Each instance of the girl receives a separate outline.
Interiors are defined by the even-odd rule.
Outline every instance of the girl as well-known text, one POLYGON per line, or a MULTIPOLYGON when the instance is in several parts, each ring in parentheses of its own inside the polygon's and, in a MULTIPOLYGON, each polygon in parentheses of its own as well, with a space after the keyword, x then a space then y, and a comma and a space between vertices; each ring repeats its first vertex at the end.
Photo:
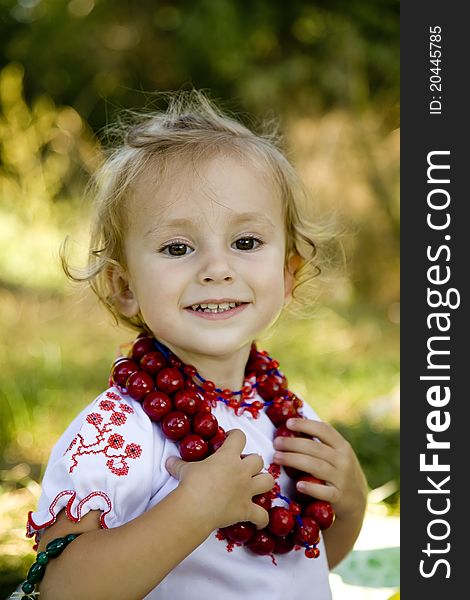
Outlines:
POLYGON ((302 273, 309 279, 315 274, 315 234, 301 217, 300 188, 295 172, 271 138, 256 134, 220 112, 200 93, 175 96, 166 112, 153 114, 128 129, 126 140, 107 160, 97 176, 96 212, 87 274, 74 279, 86 280, 119 322, 132 326, 140 334, 125 357, 113 364, 108 388, 73 421, 53 449, 44 477, 38 510, 28 516, 28 536, 36 536, 39 555, 22 592, 33 598, 35 584, 46 600, 95 598, 132 599, 248 598, 256 600, 330 599, 328 572, 351 550, 360 530, 365 510, 367 485, 351 446, 290 390, 277 362, 256 348, 255 339, 272 326, 293 298, 302 273))

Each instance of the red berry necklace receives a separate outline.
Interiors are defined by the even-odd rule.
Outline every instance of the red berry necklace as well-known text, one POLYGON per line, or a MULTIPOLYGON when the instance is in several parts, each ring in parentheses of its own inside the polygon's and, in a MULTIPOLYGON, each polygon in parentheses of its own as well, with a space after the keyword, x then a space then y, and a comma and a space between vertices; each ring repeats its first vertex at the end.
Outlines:
MULTIPOLYGON (((264 351, 258 351, 253 342, 245 371, 245 377, 255 381, 238 391, 217 388, 213 382, 202 377, 193 366, 186 365, 165 346, 153 338, 141 334, 134 342, 128 356, 116 359, 111 370, 110 383, 142 404, 143 409, 153 422, 159 423, 165 436, 179 444, 180 455, 184 461, 198 461, 217 451, 228 435, 211 412, 221 401, 239 415, 246 410, 256 419, 263 408, 276 428, 274 436, 302 436, 288 429, 285 423, 289 417, 301 417, 302 400, 288 389, 286 377, 278 370, 279 364, 264 351), (263 400, 246 401, 254 396, 255 390, 263 400)), ((252 522, 241 522, 218 530, 217 537, 234 545, 242 545, 258 555, 282 554, 304 547, 307 558, 319 557, 320 531, 332 526, 335 516, 331 504, 300 493, 292 500, 281 494, 278 483, 269 492, 253 497, 253 501, 269 512, 268 526, 258 531, 252 522), (278 497, 288 506, 272 506, 272 501, 278 497)), ((285 471, 292 479, 325 483, 308 474, 286 466, 285 471)))

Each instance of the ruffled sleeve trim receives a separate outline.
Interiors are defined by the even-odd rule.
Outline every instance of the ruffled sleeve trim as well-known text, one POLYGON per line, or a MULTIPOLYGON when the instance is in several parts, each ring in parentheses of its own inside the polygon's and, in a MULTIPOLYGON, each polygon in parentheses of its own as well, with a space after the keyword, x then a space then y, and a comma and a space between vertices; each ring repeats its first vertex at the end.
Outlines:
POLYGON ((101 510, 100 521, 101 528, 108 528, 106 518, 112 509, 112 504, 108 495, 101 491, 95 491, 90 493, 82 499, 77 502, 77 493, 73 490, 64 490, 58 493, 47 509, 35 512, 31 511, 28 514, 28 519, 26 527, 26 535, 29 539, 35 536, 36 543, 33 549, 36 550, 42 530, 52 525, 56 522, 58 514, 64 509, 66 515, 69 520, 75 523, 79 522, 83 516, 91 510, 101 510))
MULTIPOLYGON (((32 537, 34 533, 55 523, 59 512, 64 508, 67 516, 69 520, 76 523, 80 521, 83 515, 83 508, 85 504, 93 498, 100 497, 105 500, 107 510, 102 512, 100 519, 101 527, 108 528, 105 521, 107 515, 112 509, 112 504, 108 496, 103 492, 93 492, 89 494, 74 506, 76 498, 76 492, 72 490, 64 490, 58 494, 49 506, 47 517, 39 520, 43 522, 36 523, 32 516, 34 511, 28 512, 27 537, 32 537), (63 501, 60 499, 69 496, 69 499, 64 507, 63 501)), ((41 513, 37 513, 36 519, 42 516, 41 513)), ((91 508, 88 510, 96 510, 96 508, 91 508)), ((47 511, 40 511, 44 513, 47 511)))

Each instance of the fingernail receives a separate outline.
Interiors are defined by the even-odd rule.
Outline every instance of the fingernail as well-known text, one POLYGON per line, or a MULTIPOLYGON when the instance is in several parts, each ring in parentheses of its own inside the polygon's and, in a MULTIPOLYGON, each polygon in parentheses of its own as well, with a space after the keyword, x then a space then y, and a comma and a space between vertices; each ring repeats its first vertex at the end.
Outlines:
POLYGON ((302 482, 297 482, 297 489, 304 490, 306 489, 306 485, 305 483, 301 481, 302 482))
POLYGON ((295 419, 291 418, 286 421, 286 425, 287 427, 291 427, 295 426, 296 423, 295 419))
POLYGON ((284 453, 279 452, 275 452, 273 456, 274 460, 280 460, 282 458, 283 454, 284 453))

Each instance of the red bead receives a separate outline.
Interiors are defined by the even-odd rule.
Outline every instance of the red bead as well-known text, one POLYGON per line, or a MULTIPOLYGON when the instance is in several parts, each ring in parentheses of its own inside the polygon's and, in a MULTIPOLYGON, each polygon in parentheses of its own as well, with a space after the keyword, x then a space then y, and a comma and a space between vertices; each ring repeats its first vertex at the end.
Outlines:
POLYGON ((294 529, 295 521, 293 514, 286 508, 278 506, 273 506, 269 512, 269 521, 268 528, 271 533, 278 536, 286 536, 294 529))
POLYGON ((193 432, 197 434, 206 439, 209 439, 215 436, 218 430, 218 422, 215 416, 211 413, 204 412, 200 412, 194 416, 191 423, 193 432))
POLYGON ((201 460, 207 456, 209 452, 208 442, 198 435, 194 434, 188 434, 181 440, 179 448, 182 459, 186 461, 197 461, 201 460))
POLYGON ((305 473, 299 470, 292 467, 287 466, 283 466, 284 469, 287 475, 292 479, 296 480, 305 473))
POLYGON ((295 515, 299 515, 301 511, 301 507, 300 506, 297 502, 293 501, 291 501, 288 508, 291 513, 295 516, 295 515))
POLYGON ((120 356, 116 358, 113 363, 113 367, 114 367, 118 364, 122 362, 128 360, 132 360, 125 356, 120 356))
POLYGON ((221 394, 223 398, 227 399, 231 399, 233 395, 233 391, 229 389, 224 389, 221 394))
POLYGON ((260 401, 254 401, 251 405, 254 409, 259 410, 263 409, 264 407, 264 403, 260 401))
POLYGON ((310 545, 316 544, 319 541, 320 529, 318 525, 315 520, 307 516, 302 516, 302 527, 297 523, 295 527, 294 537, 295 543, 302 545, 304 542, 310 545))
POLYGON ((204 394, 205 399, 214 406, 216 405, 217 401, 217 392, 211 391, 206 391, 204 394))
POLYGON ((274 434, 274 438, 279 436, 284 437, 299 437, 300 435, 299 433, 291 430, 283 423, 276 430, 274 434))
POLYGON ((314 519, 318 524, 321 530, 325 530, 329 528, 333 523, 335 518, 335 514, 333 509, 330 503, 326 501, 317 500, 310 503, 305 507, 305 515, 310 517, 314 519))
POLYGON ((241 392, 245 395, 251 395, 251 394, 253 390, 252 386, 243 386, 241 392))
POLYGON ((174 405, 176 410, 180 411, 184 413, 189 416, 191 416, 197 413, 199 409, 201 401, 198 393, 194 391, 188 390, 180 390, 174 395, 173 400, 174 405))
POLYGON ((292 550, 294 546, 294 540, 293 535, 289 535, 284 537, 277 537, 275 546, 274 550, 274 554, 284 554, 292 550))
POLYGON ((260 355, 262 354, 258 354, 252 358, 251 355, 245 369, 245 374, 249 375, 253 373, 258 377, 269 372, 271 360, 266 356, 260 355))
POLYGON ((223 532, 230 541, 243 544, 247 542, 251 539, 255 532, 255 527, 253 523, 247 522, 238 522, 233 525, 223 528, 223 532))
POLYGON ((248 549, 255 553, 259 555, 267 555, 272 553, 275 547, 275 539, 266 529, 262 529, 255 532, 249 541, 245 545, 248 549))
POLYGON ((203 388, 207 391, 214 391, 216 386, 215 385, 212 381, 208 380, 206 380, 202 385, 203 388))
POLYGON ((142 371, 138 371, 130 375, 126 383, 126 387, 128 392, 131 397, 139 401, 143 399, 148 393, 154 389, 154 381, 150 375, 142 371))
MULTIPOLYGON (((302 481, 309 483, 312 483, 325 485, 325 481, 317 478, 309 474, 303 473, 297 480, 297 482, 302 481)), ((298 499, 302 502, 310 502, 314 499, 311 495, 301 492, 297 489, 297 495, 298 499)))
POLYGON ((159 389, 164 392, 168 394, 172 394, 183 387, 184 381, 183 377, 179 370, 175 368, 171 367, 166 367, 159 371, 156 377, 156 384, 159 389))
POLYGON ((267 415, 276 427, 286 422, 289 418, 297 416, 297 411, 293 405, 293 402, 290 400, 284 400, 281 402, 270 405, 266 411, 267 415))
POLYGON ((218 430, 215 436, 210 439, 209 442, 210 449, 212 453, 218 450, 218 449, 224 442, 227 436, 226 432, 225 431, 222 427, 218 427, 218 430))
POLYGON ((112 378, 115 383, 120 386, 125 387, 127 380, 132 373, 140 371, 138 365, 133 361, 129 359, 123 359, 119 360, 114 366, 112 370, 112 378))
POLYGON ((176 356, 172 355, 171 355, 168 360, 169 363, 172 367, 177 368, 181 367, 182 363, 181 362, 176 356))
POLYGON ((268 511, 271 507, 272 503, 272 500, 270 495, 269 492, 264 494, 260 494, 253 496, 252 501, 260 506, 264 509, 268 511))
POLYGON ((189 365, 185 365, 183 369, 184 373, 192 377, 196 375, 197 371, 194 366, 189 365))
POLYGON ((142 405, 144 411, 152 421, 158 422, 173 409, 172 403, 169 397, 165 393, 158 391, 151 391, 145 398, 142 405))
POLYGON ((154 375, 160 370, 168 364, 164 356, 160 352, 156 351, 152 351, 144 355, 140 361, 141 366, 148 374, 154 375))
POLYGON ((320 550, 317 548, 309 548, 305 550, 305 556, 308 558, 317 558, 320 554, 320 550))
POLYGON ((150 352, 155 350, 155 343, 153 338, 143 336, 136 339, 136 340, 133 344, 131 352, 131 356, 134 361, 139 361, 146 354, 150 352))
POLYGON ((275 374, 270 374, 264 381, 261 377, 257 388, 260 395, 264 400, 269 400, 281 394, 284 390, 284 378, 281 377, 275 374))
POLYGON ((204 399, 206 400, 202 400, 200 404, 199 411, 201 413, 211 413, 211 409, 212 409, 211 403, 208 400, 204 399))
POLYGON ((272 360, 270 364, 270 368, 273 369, 278 369, 279 365, 279 362, 276 360, 272 360))
POLYGON ((190 430, 190 420, 183 412, 174 411, 167 414, 162 421, 162 429, 165 435, 171 440, 176 441, 180 440, 188 434, 190 430))

